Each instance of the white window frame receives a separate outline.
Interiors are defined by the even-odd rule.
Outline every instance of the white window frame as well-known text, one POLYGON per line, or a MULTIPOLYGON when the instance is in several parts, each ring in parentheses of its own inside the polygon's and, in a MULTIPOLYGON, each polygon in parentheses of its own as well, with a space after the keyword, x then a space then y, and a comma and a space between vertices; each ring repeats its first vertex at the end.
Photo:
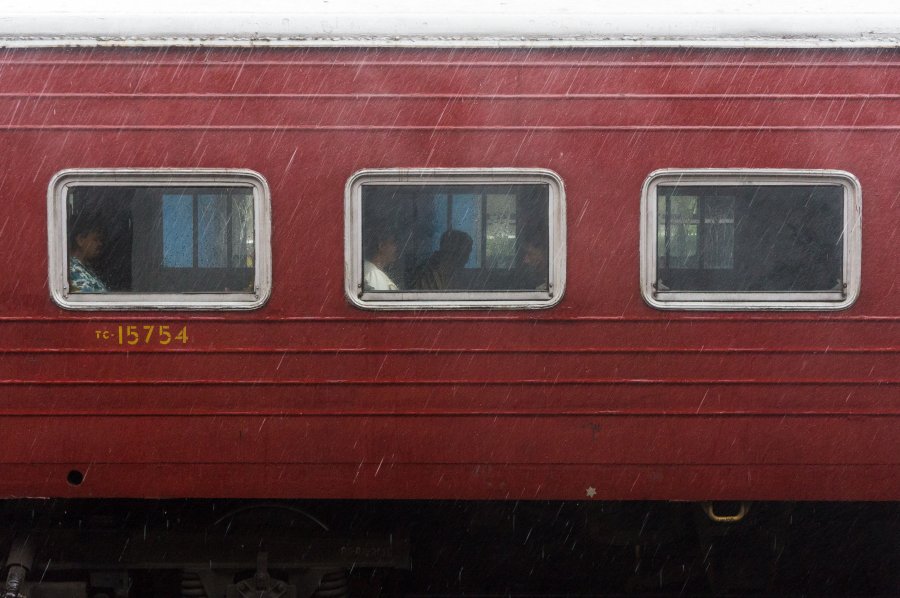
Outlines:
POLYGON ((665 169, 655 171, 648 176, 643 187, 641 209, 641 292, 646 303, 655 308, 666 310, 839 310, 848 308, 855 302, 860 292, 862 195, 859 181, 851 173, 838 170, 736 169, 665 169), (681 186, 778 185, 839 185, 844 189, 843 254, 843 291, 775 292, 771 291, 757 292, 661 291, 656 288, 657 264, 657 187, 674 184, 681 186))
POLYGON ((54 301, 62 308, 76 310, 252 310, 263 306, 270 296, 272 283, 270 238, 271 222, 270 192, 266 180, 257 172, 240 169, 67 169, 56 174, 50 182, 48 190, 48 239, 50 292, 54 301), (252 291, 212 293, 162 293, 134 292, 74 293, 69 290, 67 261, 68 239, 66 202, 69 188, 81 186, 128 187, 243 187, 252 190, 254 210, 254 286, 252 291))
POLYGON ((553 307, 561 301, 565 290, 566 268, 566 218, 564 185, 560 176, 550 170, 525 168, 462 168, 412 169, 368 169, 357 172, 350 177, 345 188, 345 292, 351 304, 364 309, 396 310, 415 309, 536 309, 553 307), (362 223, 362 190, 365 185, 506 185, 545 184, 549 187, 548 224, 548 253, 549 275, 547 291, 521 291, 387 292, 365 291, 363 286, 362 223))

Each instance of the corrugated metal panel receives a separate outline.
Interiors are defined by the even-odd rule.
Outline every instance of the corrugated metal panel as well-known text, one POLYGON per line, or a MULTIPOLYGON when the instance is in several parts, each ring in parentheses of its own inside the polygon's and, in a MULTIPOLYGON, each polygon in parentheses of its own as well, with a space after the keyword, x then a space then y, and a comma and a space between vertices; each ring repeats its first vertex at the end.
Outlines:
POLYGON ((273 496, 507 498, 582 498, 589 485, 605 498, 669 498, 896 499, 900 376, 895 201, 899 180, 892 161, 900 138, 899 61, 893 52, 581 51, 390 51, 53 51, 0 54, 0 150, 4 196, 0 217, 10 247, 0 282, 0 435, 13 443, 1 459, 4 494, 238 496, 250 492, 273 496), (63 167, 250 167, 264 174, 272 189, 274 285, 271 303, 257 312, 238 314, 69 314, 52 305, 46 288, 46 183, 63 167), (347 177, 361 168, 398 167, 542 167, 557 171, 566 183, 569 217, 567 294, 557 308, 541 312, 364 313, 351 307, 343 297, 343 190, 347 177), (638 287, 640 187, 649 172, 666 167, 840 168, 859 176, 864 192, 862 296, 850 311, 838 313, 661 313, 643 304, 638 287), (189 326, 190 343, 165 351, 153 346, 121 347, 96 335, 120 324, 189 326), (90 465, 91 473, 77 490, 65 486, 65 472, 90 465))

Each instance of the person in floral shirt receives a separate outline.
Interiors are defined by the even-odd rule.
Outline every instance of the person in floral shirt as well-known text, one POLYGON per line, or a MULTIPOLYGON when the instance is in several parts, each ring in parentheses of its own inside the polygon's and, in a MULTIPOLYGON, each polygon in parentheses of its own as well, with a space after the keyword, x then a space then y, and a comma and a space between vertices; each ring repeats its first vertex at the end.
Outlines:
POLYGON ((85 224, 80 226, 76 221, 70 236, 68 266, 70 291, 78 293, 103 293, 108 291, 107 286, 89 266, 100 254, 103 247, 103 234, 98 224, 85 224))

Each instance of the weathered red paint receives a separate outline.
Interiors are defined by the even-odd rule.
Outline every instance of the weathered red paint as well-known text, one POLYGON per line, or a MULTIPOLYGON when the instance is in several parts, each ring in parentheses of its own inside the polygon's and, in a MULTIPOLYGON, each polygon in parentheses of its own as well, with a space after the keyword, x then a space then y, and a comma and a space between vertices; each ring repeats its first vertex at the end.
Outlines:
POLYGON ((900 314, 897 150, 900 145, 900 58, 895 51, 633 50, 94 50, 10 50, 0 54, 1 222, 6 257, 0 279, 0 495, 23 496, 583 499, 594 488, 594 499, 900 500, 900 314), (265 176, 272 190, 273 294, 265 308, 249 313, 66 312, 52 303, 47 286, 46 192, 51 177, 63 168, 250 168, 265 176), (519 167, 552 169, 563 178, 568 198, 567 292, 559 307, 544 311, 361 312, 343 296, 343 192, 348 177, 359 169, 397 167, 519 167), (862 293, 853 308, 841 313, 659 312, 644 305, 638 288, 640 186, 652 170, 674 167, 841 169, 857 175, 863 188, 862 293), (190 343, 167 350, 147 345, 126 349, 98 339, 94 331, 128 323, 188 325, 190 343), (80 487, 65 482, 72 468, 86 473, 80 487))

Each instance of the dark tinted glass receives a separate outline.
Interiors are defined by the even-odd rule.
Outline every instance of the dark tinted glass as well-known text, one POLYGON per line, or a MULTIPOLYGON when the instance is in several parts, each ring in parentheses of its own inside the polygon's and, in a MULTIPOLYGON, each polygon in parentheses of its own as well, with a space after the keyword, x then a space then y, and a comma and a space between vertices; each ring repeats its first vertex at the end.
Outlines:
POLYGON ((802 185, 678 186, 658 186, 657 197, 657 286, 659 291, 731 291, 736 292, 771 291, 827 291, 841 288, 843 263, 843 187, 835 185, 806 186, 802 185))
POLYGON ((509 185, 383 185, 367 184, 362 187, 363 288, 370 291, 438 292, 547 290, 549 277, 549 254, 548 223, 549 187, 543 184, 509 185))
POLYGON ((254 209, 252 192, 249 188, 142 187, 82 186, 70 189, 67 200, 68 259, 70 292, 93 293, 101 292, 180 293, 238 292, 253 291, 255 254, 254 245, 254 209))

